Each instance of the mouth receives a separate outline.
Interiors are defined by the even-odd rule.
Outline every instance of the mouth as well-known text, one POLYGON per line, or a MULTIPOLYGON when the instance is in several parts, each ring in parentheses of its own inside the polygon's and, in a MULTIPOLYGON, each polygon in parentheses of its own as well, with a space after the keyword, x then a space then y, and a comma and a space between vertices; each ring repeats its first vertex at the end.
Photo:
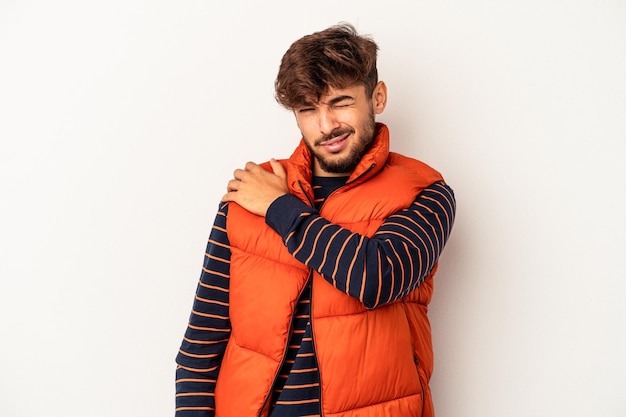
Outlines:
POLYGON ((340 135, 328 140, 324 141, 318 145, 322 147, 327 151, 331 153, 335 153, 339 152, 344 149, 348 142, 347 140, 351 133, 346 133, 341 135, 340 135))

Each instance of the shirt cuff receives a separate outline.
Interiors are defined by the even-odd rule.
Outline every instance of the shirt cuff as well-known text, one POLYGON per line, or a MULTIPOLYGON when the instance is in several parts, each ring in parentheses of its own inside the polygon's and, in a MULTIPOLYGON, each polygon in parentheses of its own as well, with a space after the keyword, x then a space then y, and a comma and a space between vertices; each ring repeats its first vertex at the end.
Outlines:
POLYGON ((272 202, 267 211, 265 219, 266 223, 284 239, 288 236, 294 224, 304 212, 312 212, 314 210, 292 194, 285 194, 272 202))

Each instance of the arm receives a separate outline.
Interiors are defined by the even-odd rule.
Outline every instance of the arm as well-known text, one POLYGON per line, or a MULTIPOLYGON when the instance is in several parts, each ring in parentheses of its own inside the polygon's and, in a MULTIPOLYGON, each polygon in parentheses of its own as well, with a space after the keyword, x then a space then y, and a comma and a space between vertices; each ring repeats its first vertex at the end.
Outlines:
POLYGON ((447 241, 454 221, 455 203, 453 192, 446 184, 440 182, 432 185, 419 194, 411 206, 390 216, 371 238, 352 232, 321 217, 317 211, 309 207, 293 196, 287 194, 275 200, 267 211, 266 222, 281 235, 286 246, 295 258, 317 271, 336 288, 358 299, 369 308, 374 308, 402 297, 419 285, 433 268, 447 241))
POLYGON ((231 331, 229 316, 229 292, 230 248, 226 230, 227 205, 222 203, 208 241, 201 275, 197 288, 188 326, 176 359, 176 417, 213 417, 215 412, 214 391, 221 362, 231 331))

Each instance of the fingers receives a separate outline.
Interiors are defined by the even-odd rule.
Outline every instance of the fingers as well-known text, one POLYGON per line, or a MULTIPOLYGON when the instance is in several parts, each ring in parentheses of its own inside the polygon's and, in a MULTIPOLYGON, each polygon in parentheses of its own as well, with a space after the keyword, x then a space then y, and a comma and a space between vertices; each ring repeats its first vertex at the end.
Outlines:
POLYGON ((227 191, 229 192, 236 191, 239 189, 241 182, 240 180, 234 179, 232 180, 230 180, 227 184, 227 191))
POLYGON ((236 169, 233 174, 233 178, 237 180, 242 180, 246 172, 247 171, 245 171, 241 169, 236 169))
POLYGON ((247 171, 251 171, 251 172, 255 170, 260 167, 259 165, 253 162, 247 162, 245 166, 245 170, 247 171))
POLYGON ((287 184, 287 174, 280 162, 272 158, 269 169, 252 162, 248 162, 243 169, 236 169, 233 173, 233 177, 227 184, 227 191, 222 198, 222 202, 233 202, 238 204, 245 209, 254 214, 265 216, 268 208, 275 199, 289 192, 287 184))
POLYGON ((286 178, 287 176, 286 172, 282 164, 274 159, 273 157, 270 161, 270 164, 274 174, 282 178, 286 178))
POLYGON ((235 200, 237 193, 235 192, 230 191, 225 194, 224 195, 221 200, 223 202, 228 202, 235 201, 235 200))
POLYGON ((232 194, 240 189, 242 184, 246 178, 250 178, 250 175, 257 169, 258 165, 252 162, 247 162, 244 169, 236 169, 233 173, 233 179, 229 180, 227 184, 227 192, 232 196, 227 200, 225 200, 226 196, 221 201, 233 201, 232 194))
POLYGON ((233 174, 233 178, 237 180, 244 181, 246 176, 250 174, 254 174, 260 169, 261 169, 260 165, 257 164, 253 162, 247 162, 244 167, 244 169, 236 169, 233 174))
POLYGON ((233 173, 233 178, 227 184, 227 191, 228 193, 240 191, 243 183, 253 185, 265 182, 274 175, 278 177, 283 181, 286 181, 287 176, 286 171, 280 162, 279 162, 273 158, 270 161, 270 166, 273 172, 270 172, 253 162, 246 162, 244 169, 236 169, 233 173))

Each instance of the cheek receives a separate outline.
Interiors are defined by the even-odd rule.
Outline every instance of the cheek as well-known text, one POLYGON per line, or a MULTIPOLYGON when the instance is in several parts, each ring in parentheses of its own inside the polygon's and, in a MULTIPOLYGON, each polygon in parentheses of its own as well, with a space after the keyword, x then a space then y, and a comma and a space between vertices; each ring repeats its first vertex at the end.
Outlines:
POLYGON ((354 111, 348 112, 341 117, 340 120, 343 124, 350 126, 355 127, 361 126, 365 117, 363 112, 359 109, 354 109, 354 111))
POLYGON ((297 118, 297 125, 300 131, 304 137, 314 139, 319 132, 316 129, 315 125, 312 121, 300 119, 298 120, 297 118))

